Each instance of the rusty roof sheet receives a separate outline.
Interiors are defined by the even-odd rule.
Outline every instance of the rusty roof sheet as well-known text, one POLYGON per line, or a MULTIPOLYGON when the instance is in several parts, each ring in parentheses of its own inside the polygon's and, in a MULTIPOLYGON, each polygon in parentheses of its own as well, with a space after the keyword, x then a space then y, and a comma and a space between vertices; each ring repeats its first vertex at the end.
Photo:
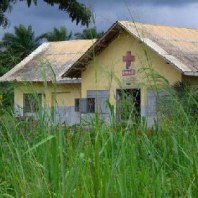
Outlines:
POLYGON ((80 77, 82 69, 92 58, 93 51, 97 55, 114 39, 118 36, 121 31, 126 31, 130 34, 143 42, 154 51, 164 59, 168 62, 175 67, 185 75, 189 75, 198 76, 198 29, 177 27, 157 25, 146 24, 133 22, 129 21, 117 21, 102 37, 77 61, 67 71, 63 76, 72 77, 80 77))
POLYGON ((36 82, 51 81, 56 81, 62 83, 79 83, 80 81, 76 79, 64 78, 61 77, 63 73, 65 73, 70 66, 84 54, 89 47, 95 42, 94 38, 93 40, 75 40, 55 42, 50 42, 44 43, 39 47, 31 54, 12 69, 10 71, 0 78, 0 81, 19 81, 17 82, 24 81, 36 82))

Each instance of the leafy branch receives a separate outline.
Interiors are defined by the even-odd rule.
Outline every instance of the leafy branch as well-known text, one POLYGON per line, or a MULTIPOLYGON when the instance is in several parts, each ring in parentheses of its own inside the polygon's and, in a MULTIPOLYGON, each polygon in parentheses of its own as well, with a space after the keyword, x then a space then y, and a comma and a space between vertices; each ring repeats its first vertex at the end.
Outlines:
MULTIPOLYGON (((51 6, 57 5, 60 8, 58 9, 67 13, 69 13, 68 14, 72 21, 76 21, 76 24, 82 23, 80 24, 84 26, 86 25, 87 27, 91 21, 92 13, 90 9, 88 8, 83 4, 75 0, 42 0, 46 3, 51 6)), ((0 3, 0 26, 3 26, 4 28, 8 26, 9 21, 5 14, 7 12, 11 12, 13 7, 17 2, 21 1, 26 2, 28 7, 30 7, 32 4, 37 5, 37 0, 1 0, 0 3)))

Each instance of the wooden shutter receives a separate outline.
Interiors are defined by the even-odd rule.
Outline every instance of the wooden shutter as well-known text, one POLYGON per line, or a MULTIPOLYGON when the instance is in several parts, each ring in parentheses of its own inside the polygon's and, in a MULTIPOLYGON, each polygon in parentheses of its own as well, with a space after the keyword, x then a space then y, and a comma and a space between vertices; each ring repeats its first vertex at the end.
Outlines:
POLYGON ((108 105, 108 99, 105 97, 99 97, 97 103, 98 101, 98 109, 99 113, 106 114, 110 113, 109 112, 108 105))
POLYGON ((168 107, 168 100, 166 100, 166 99, 169 94, 167 92, 159 90, 148 90, 148 103, 146 111, 147 122, 149 127, 151 127, 154 123, 154 122, 158 120, 159 105, 162 105, 162 102, 165 107, 167 104, 167 109, 168 107))
POLYGON ((79 100, 79 112, 84 113, 88 113, 88 103, 87 98, 82 98, 80 99, 79 100))
POLYGON ((90 91, 87 91, 87 94, 88 98, 95 98, 96 110, 101 114, 108 114, 109 112, 108 106, 107 103, 109 99, 109 92, 110 91, 106 90, 92 91, 94 90, 90 91))

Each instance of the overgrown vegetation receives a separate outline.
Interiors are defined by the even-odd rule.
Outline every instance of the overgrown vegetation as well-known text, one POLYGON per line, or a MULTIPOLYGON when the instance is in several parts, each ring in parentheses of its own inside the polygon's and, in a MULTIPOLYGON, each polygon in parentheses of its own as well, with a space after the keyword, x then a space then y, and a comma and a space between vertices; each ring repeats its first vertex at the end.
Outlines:
MULTIPOLYGON (((160 125, 156 125, 151 129, 148 130, 144 121, 136 125, 124 125, 120 126, 115 123, 115 118, 112 117, 110 124, 101 123, 95 118, 90 128, 85 128, 78 126, 72 128, 59 126, 54 127, 48 122, 44 122, 43 114, 39 113, 39 119, 38 123, 29 120, 21 121, 16 120, 12 115, 5 113, 0 120, 0 197, 120 197, 197 197, 198 193, 198 124, 188 110, 187 106, 184 106, 182 100, 170 91, 171 106, 171 110, 168 115, 161 114, 160 121, 160 125)), ((190 92, 186 92, 186 101, 193 101, 194 108, 198 109, 198 101, 190 92)))
MULTIPOLYGON (((54 126, 50 117, 46 119, 41 109, 40 109, 38 122, 32 119, 18 120, 13 114, 4 109, 0 115, 0 197, 119 197, 197 197, 198 193, 198 121, 197 123, 198 107, 197 88, 195 89, 189 86, 177 85, 173 90, 170 86, 166 91, 170 94, 165 98, 167 103, 159 102, 158 122, 150 129, 147 128, 145 119, 139 120, 137 124, 133 124, 135 115, 133 104, 122 101, 122 108, 125 109, 123 116, 128 121, 120 124, 116 123, 115 108, 109 103, 111 115, 110 123, 100 122, 96 114, 89 127, 79 126, 70 127, 64 126, 54 126)), ((99 36, 94 30, 75 35, 79 38, 89 37, 94 35, 99 36)), ((55 30, 62 38, 69 38, 67 32, 55 30)), ((4 67, 0 67, 2 74, 6 71, 4 67)), ((16 1, 4 1, 8 4, 16 1)), ((0 20, 0 24, 7 23, 0 20)), ((10 101, 5 98, 4 102, 10 101)), ((5 13, 0 13, 3 17, 5 13)), ((6 51, 2 51, 1 56, 6 51)), ((10 97, 10 93, 5 95, 10 97)))

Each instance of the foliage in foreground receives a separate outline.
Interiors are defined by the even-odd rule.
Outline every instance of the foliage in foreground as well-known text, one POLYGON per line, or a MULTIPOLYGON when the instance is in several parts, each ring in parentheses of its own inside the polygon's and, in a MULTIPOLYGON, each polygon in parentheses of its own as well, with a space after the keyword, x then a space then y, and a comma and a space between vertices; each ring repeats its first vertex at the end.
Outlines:
POLYGON ((12 115, 6 114, 0 118, 0 128, 0 194, 1 197, 120 197, 196 197, 198 193, 198 123, 188 115, 189 114, 177 98, 173 98, 174 105, 174 109, 168 117, 164 118, 160 121, 160 126, 155 126, 152 130, 148 130, 143 122, 137 126, 115 126, 113 119, 111 125, 106 125, 93 120, 92 128, 84 128, 80 126, 70 128, 58 126, 55 127, 46 125, 41 115, 38 123, 27 121, 18 122, 12 115))

